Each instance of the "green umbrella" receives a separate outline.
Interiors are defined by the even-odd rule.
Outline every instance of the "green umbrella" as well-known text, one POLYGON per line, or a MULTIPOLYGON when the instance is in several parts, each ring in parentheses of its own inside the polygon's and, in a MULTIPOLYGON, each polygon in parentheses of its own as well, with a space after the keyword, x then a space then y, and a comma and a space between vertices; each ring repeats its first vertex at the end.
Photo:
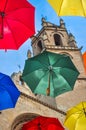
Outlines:
POLYGON ((26 60, 22 76, 22 78, 27 84, 29 86, 33 93, 37 94, 41 94, 50 96, 55 97, 63 93, 68 91, 73 90, 74 85, 78 75, 79 75, 79 73, 78 71, 71 60, 70 57, 64 54, 58 54, 46 51, 44 51, 44 52, 32 58, 26 60))

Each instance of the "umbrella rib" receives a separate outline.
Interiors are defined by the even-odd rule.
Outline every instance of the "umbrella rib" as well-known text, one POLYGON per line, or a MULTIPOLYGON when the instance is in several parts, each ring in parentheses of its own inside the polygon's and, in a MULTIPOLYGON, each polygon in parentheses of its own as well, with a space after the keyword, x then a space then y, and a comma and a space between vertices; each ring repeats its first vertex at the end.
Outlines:
MULTIPOLYGON (((76 106, 73 107, 79 111, 75 112, 75 114, 78 114, 79 115, 77 119, 78 119, 83 116, 83 109, 80 109, 76 106)), ((72 113, 71 115, 72 116, 74 113, 72 113)))
MULTIPOLYGON (((48 68, 48 67, 50 64, 49 60, 50 62, 49 57, 47 52, 46 54, 47 59, 48 57, 48 62, 49 64, 47 66, 46 62, 42 62, 38 59, 35 60, 37 61, 42 65, 47 68, 48 68)), ((41 54, 45 54, 44 53, 43 51, 41 54)), ((43 55, 43 57, 44 56, 46 55, 43 55)), ((40 56, 40 54, 38 55, 40 56)), ((34 57, 33 56, 33 58, 34 58, 34 57)))
MULTIPOLYGON (((60 69, 65 69, 70 71, 70 70, 74 72, 76 71, 71 68, 67 68, 63 67, 60 69)), ((64 78, 66 81, 68 80, 64 78)), ((54 70, 55 70, 55 69, 54 68, 54 70)), ((78 72, 77 73, 78 75, 78 72)), ((69 85, 70 85, 70 84, 69 83, 69 85)))
MULTIPOLYGON (((64 57, 60 57, 62 58, 57 59, 55 63, 53 63, 53 65, 54 67, 57 61, 58 65, 60 61, 61 63, 61 60, 64 60, 64 57)), ((60 67, 62 66, 57 66, 60 67)), ((63 55, 62 53, 61 55, 63 55)), ((68 57, 68 56, 67 55, 67 57, 68 57)))
POLYGON ((76 106, 73 107, 80 111, 82 111, 82 108, 80 109, 76 106))
POLYGON ((82 0, 81 1, 80 0, 83 11, 85 18, 86 16, 83 4, 82 0))
POLYGON ((86 117, 86 113, 83 101, 82 103, 83 109, 85 115, 86 117))
MULTIPOLYGON (((39 81, 39 83, 42 79, 46 74, 44 74, 39 81)), ((39 84, 38 82, 37 87, 39 84)), ((48 73, 48 71, 45 72, 48 73)))
POLYGON ((48 62, 50 66, 50 64, 49 53, 46 53, 46 57, 48 57, 48 62))
MULTIPOLYGON (((31 72, 29 72, 29 75, 35 72, 34 71, 34 70, 31 72)), ((40 68, 36 70, 35 71, 40 70, 38 71, 44 70, 40 68)), ((48 69, 43 69, 46 70, 48 69)), ((28 71, 27 74, 28 76, 28 71)))
MULTIPOLYGON (((61 5, 59 11, 58 16, 60 16, 60 13, 63 2, 63 0, 61 1, 61 5)), ((58 7, 57 6, 57 8, 58 8, 58 7)))
MULTIPOLYGON (((56 77, 57 77, 56 73, 54 73, 56 77)), ((54 79, 52 75, 52 81, 54 79)), ((55 88, 54 85, 53 83, 53 87, 55 88)), ((70 86, 70 85, 69 84, 69 86, 70 86)), ((55 90, 55 91, 56 91, 57 90, 55 90)), ((58 92, 59 92, 59 91, 58 90, 58 92)))
MULTIPOLYGON (((37 61, 43 65, 43 67, 49 68, 47 67, 47 65, 45 64, 45 62, 42 63, 38 60, 37 61), (44 63, 44 64, 43 64, 44 63)), ((46 69, 45 69, 46 70, 46 69)))
POLYGON ((5 12, 6 7, 8 2, 8 0, 6 0, 3 12, 5 12))
MULTIPOLYGON (((56 76, 58 78, 55 72, 54 73, 56 76)), ((65 78, 63 79, 66 81, 67 81, 65 78)), ((71 85, 67 82, 69 86, 71 85)), ((62 75, 58 74, 59 75, 62 77, 62 75)))
POLYGON ((84 113, 86 116, 85 108, 83 102, 82 103, 82 107, 84 107, 80 109, 76 106, 73 107, 75 108, 80 111, 81 111, 81 113, 85 112, 84 113))
MULTIPOLYGON (((36 60, 44 66, 44 67, 49 68, 47 67, 51 64, 46 65, 45 63, 47 62, 43 62, 43 64, 40 60, 36 60)), ((49 58, 49 54, 48 56, 49 53, 44 53, 42 52, 41 54, 46 54, 47 59, 48 57, 48 63, 50 63, 49 60, 50 62, 49 58)), ((45 52, 46 52, 46 51, 45 50, 45 52)), ((45 55, 44 55, 44 56, 45 56, 45 55)))
MULTIPOLYGON (((70 64, 71 62, 73 66, 71 67, 73 68, 68 68, 71 66, 67 65, 69 66, 62 66, 63 67, 61 68, 65 68, 69 69, 67 68, 74 70, 75 72, 76 68, 71 59, 70 60, 70 64)), ((65 59, 63 58, 68 58, 70 56, 66 56, 62 58, 61 57, 58 61, 58 65, 60 61, 63 60, 65 59)), ((58 67, 62 67, 60 66, 58 66, 58 67)), ((55 65, 55 64, 54 63, 54 65, 55 65)))
MULTIPOLYGON (((36 61, 38 61, 43 67, 48 68, 48 67, 45 62, 41 62, 40 60, 36 59, 36 61)), ((34 58, 34 57, 33 56, 33 58, 34 58)), ((46 69, 45 68, 45 70, 46 70, 46 69)))

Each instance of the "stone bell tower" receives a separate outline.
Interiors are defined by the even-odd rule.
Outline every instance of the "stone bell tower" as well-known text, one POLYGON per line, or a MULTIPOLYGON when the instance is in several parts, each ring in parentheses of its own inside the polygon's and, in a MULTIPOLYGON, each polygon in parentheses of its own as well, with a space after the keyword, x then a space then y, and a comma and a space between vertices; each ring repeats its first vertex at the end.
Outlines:
POLYGON ((67 50, 71 49, 69 50, 75 50, 73 49, 77 50, 78 49, 76 43, 74 36, 73 37, 72 33, 68 34, 67 29, 66 29, 64 21, 61 18, 60 21, 60 25, 58 26, 49 22, 45 22, 47 21, 43 18, 42 19, 42 28, 37 35, 32 37, 32 46, 34 55, 36 55, 40 53, 43 49, 52 50, 52 51, 56 50, 60 50, 62 51, 67 50))
POLYGON ((80 76, 78 77, 83 78, 85 76, 83 63, 82 60, 82 56, 81 51, 82 47, 80 48, 77 47, 77 42, 76 44, 75 38, 72 33, 68 33, 67 29, 66 29, 64 21, 61 18, 60 21, 60 25, 58 26, 52 23, 48 22, 43 18, 42 19, 42 29, 38 32, 39 33, 31 38, 32 40, 32 47, 34 56, 39 54, 40 53, 44 50, 46 49, 46 50, 57 53, 61 53, 61 54, 63 53, 70 56, 75 65, 79 71, 80 72, 80 76))

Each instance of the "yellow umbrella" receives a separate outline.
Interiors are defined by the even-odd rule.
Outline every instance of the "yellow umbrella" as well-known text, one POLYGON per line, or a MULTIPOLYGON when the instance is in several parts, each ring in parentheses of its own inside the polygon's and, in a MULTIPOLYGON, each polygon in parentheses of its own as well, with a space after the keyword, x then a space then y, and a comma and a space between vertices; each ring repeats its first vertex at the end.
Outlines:
POLYGON ((64 127, 65 125, 68 129, 69 130, 86 130, 86 102, 82 102, 80 103, 69 110, 68 110, 65 121, 64 122, 64 127))
POLYGON ((58 15, 59 16, 81 16, 86 17, 86 0, 48 0, 48 1, 53 8, 56 12, 58 15))

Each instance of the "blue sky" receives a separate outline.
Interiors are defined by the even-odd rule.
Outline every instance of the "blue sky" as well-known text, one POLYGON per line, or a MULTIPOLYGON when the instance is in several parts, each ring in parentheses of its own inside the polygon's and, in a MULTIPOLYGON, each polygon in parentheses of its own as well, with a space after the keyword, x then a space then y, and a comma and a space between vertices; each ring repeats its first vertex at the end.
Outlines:
MULTIPOLYGON (((31 49, 30 42, 31 44, 31 40, 29 39, 17 50, 7 50, 7 52, 3 51, 5 50, 0 50, 0 72, 4 73, 8 75, 10 75, 14 72, 18 72, 20 70, 22 71, 24 67, 25 61, 26 58, 27 60, 27 50, 30 49, 31 49), (21 68, 18 67, 20 64, 21 68)), ((78 17, 72 16, 73 17, 67 16, 63 17, 61 17, 64 21, 66 25, 67 30, 73 34, 77 43, 78 48, 79 47, 83 46, 82 53, 85 51, 86 51, 86 18, 82 17, 78 17)), ((59 18, 53 9, 49 4, 47 1, 48 0, 29 0, 30 3, 34 6, 35 6, 35 28, 36 32, 41 29, 41 18, 44 17, 46 18, 46 21, 48 21, 57 25, 59 25, 59 18)))

